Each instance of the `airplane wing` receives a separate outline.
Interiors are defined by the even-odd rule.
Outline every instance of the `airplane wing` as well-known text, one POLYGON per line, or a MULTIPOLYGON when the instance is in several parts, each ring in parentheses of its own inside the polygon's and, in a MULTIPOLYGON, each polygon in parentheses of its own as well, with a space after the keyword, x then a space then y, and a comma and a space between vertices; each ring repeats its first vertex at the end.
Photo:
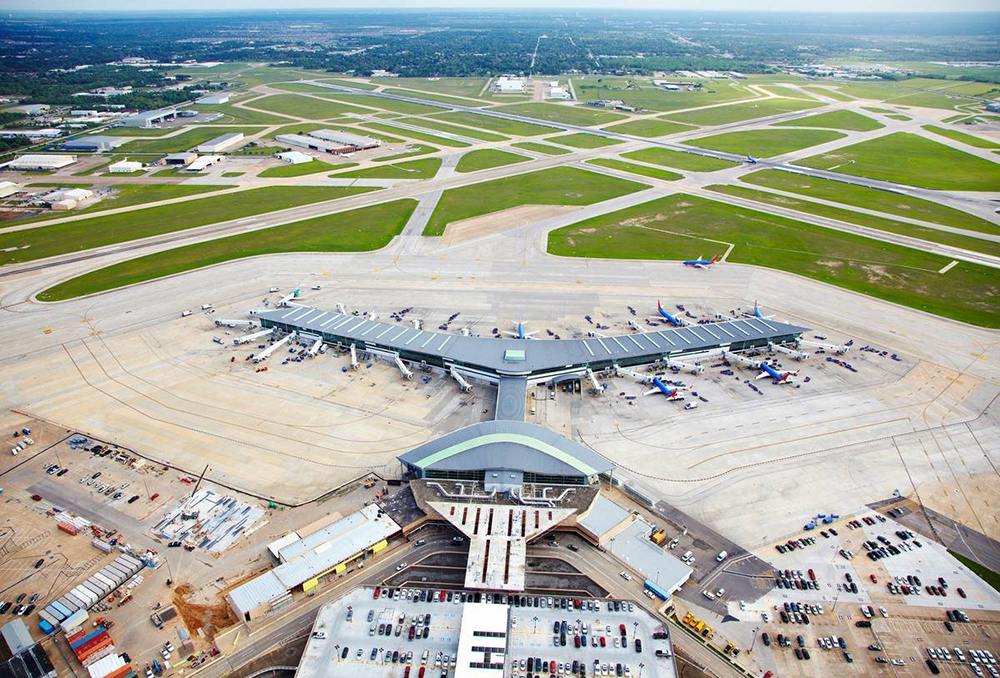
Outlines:
POLYGON ((762 371, 755 379, 757 380, 765 378, 772 378, 774 377, 765 371, 762 371))
POLYGON ((648 390, 641 395, 646 396, 647 396, 655 394, 660 393, 660 392, 659 388, 655 387, 653 388, 648 390))

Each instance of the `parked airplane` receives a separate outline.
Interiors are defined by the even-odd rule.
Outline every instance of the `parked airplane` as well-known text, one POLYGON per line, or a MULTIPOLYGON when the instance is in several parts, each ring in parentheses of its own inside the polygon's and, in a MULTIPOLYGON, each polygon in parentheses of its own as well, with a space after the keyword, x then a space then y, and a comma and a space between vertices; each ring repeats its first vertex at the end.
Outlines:
POLYGON ((293 291, 279 299, 277 306, 281 307, 285 306, 294 299, 298 298, 300 294, 300 287, 298 284, 293 291))
POLYGON ((532 339, 534 334, 535 334, 539 331, 525 332, 524 328, 525 323, 518 321, 514 326, 515 327, 514 331, 505 331, 503 333, 518 339, 532 339))
POLYGON ((663 309, 659 300, 657 301, 657 316, 650 316, 654 319, 665 320, 677 328, 683 326, 691 324, 680 316, 675 316, 663 309))
POLYGON ((668 387, 658 378, 654 377, 652 381, 655 387, 642 394, 645 396, 661 393, 670 401, 683 400, 683 396, 679 395, 677 387, 672 389, 668 387))
POLYGON ((792 377, 797 375, 797 371, 785 371, 779 372, 765 362, 761 362, 759 366, 762 371, 755 379, 770 378, 779 384, 788 384, 792 383, 792 377))
POLYGON ((748 314, 755 317, 766 320, 770 320, 775 316, 771 315, 763 315, 760 310, 756 301, 752 313, 748 314))
POLYGON ((705 260, 700 257, 690 260, 684 260, 682 263, 687 266, 691 266, 697 268, 707 268, 718 262, 718 256, 713 256, 712 260, 705 260))

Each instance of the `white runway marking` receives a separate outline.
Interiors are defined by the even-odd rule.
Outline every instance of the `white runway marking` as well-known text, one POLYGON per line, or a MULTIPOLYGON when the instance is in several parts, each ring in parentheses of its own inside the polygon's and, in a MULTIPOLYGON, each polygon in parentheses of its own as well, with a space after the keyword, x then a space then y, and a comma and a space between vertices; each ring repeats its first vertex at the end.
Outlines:
POLYGON ((951 262, 938 271, 939 274, 943 274, 947 272, 959 263, 957 260, 952 260, 951 262))

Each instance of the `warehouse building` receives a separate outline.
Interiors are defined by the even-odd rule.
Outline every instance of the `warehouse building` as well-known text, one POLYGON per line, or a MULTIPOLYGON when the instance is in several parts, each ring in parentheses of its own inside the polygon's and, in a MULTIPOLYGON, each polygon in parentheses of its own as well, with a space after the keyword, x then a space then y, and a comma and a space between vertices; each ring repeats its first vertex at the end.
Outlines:
POLYGON ((244 140, 245 136, 243 133, 227 133, 197 146, 196 150, 200 153, 220 153, 239 145, 244 140))
POLYGON ((197 153, 189 151, 169 154, 163 157, 162 160, 168 166, 182 167, 190 164, 195 161, 198 157, 197 153))
POLYGON ((224 92, 223 93, 209 94, 203 96, 196 100, 196 104, 209 105, 214 105, 225 104, 229 102, 231 98, 230 93, 224 92))
POLYGON ((28 154, 19 157, 1 166, 5 169, 20 171, 53 171, 67 166, 76 161, 76 157, 71 155, 28 154))
POLYGON ((493 86, 494 91, 501 93, 523 93, 525 90, 525 78, 517 77, 510 75, 503 75, 496 80, 493 86))
POLYGON ((378 148, 382 142, 378 139, 339 130, 323 129, 308 132, 307 135, 316 138, 340 144, 346 149, 352 149, 356 151, 378 148))
POLYGON ((0 181, 0 198, 5 198, 20 192, 20 185, 15 182, 9 181, 0 181))
POLYGON ((324 129, 302 134, 286 134, 278 135, 274 138, 279 142, 311 149, 333 154, 351 153, 381 146, 381 141, 369 137, 331 130, 324 129))
POLYGON ((139 171, 143 169, 143 165, 141 162, 133 161, 128 161, 127 158, 120 161, 113 163, 107 167, 110 173, 129 173, 139 171))
POLYGON ((173 108, 166 108, 157 110, 144 112, 131 115, 124 117, 120 124, 127 127, 149 128, 169 120, 174 120, 177 116, 177 110, 173 108))
POLYGON ((184 168, 180 171, 192 173, 202 172, 209 167, 223 160, 221 155, 205 155, 198 157, 184 168))
POLYGON ((343 574, 351 564, 375 554, 386 548, 390 538, 401 533, 401 527, 376 505, 370 505, 361 510, 295 540, 274 549, 281 564, 226 593, 226 600, 238 618, 249 621, 259 618, 290 603, 292 590, 311 591, 327 578, 343 574))
POLYGON ((126 140, 121 137, 95 135, 64 141, 61 147, 65 150, 84 152, 102 152, 109 151, 123 144, 126 140))
POLYGON ((291 164, 301 164, 311 162, 315 159, 313 156, 297 151, 289 151, 276 154, 276 157, 286 163, 291 164))

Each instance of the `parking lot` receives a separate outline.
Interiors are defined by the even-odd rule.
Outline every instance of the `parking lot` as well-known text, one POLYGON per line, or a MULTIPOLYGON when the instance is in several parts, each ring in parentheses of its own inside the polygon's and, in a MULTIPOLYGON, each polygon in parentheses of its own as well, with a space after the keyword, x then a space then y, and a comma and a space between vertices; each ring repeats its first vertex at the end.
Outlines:
POLYGON ((300 672, 303 677, 338 664, 355 676, 401 676, 410 666, 412 678, 443 676, 455 669, 464 601, 509 605, 507 651, 508 675, 548 674, 573 676, 573 663, 577 662, 577 675, 630 676, 653 678, 675 678, 668 630, 634 603, 600 600, 580 600, 577 608, 574 599, 542 596, 507 596, 415 589, 380 589, 377 599, 373 588, 362 588, 323 609, 316 619, 300 672), (545 670, 528 670, 528 659, 544 662, 545 670), (666 636, 653 639, 653 633, 666 636))

